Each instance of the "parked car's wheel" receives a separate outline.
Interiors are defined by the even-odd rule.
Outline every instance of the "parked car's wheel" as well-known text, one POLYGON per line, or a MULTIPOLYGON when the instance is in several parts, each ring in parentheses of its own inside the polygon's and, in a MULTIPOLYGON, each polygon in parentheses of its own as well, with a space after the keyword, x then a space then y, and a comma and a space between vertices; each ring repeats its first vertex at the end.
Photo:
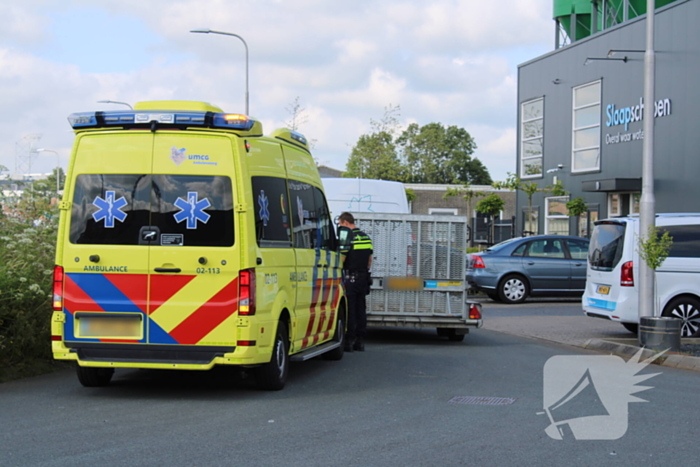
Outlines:
POLYGON ((634 323, 621 323, 628 331, 634 334, 637 334, 638 332, 638 324, 634 323))
POLYGON ((259 389, 268 390, 279 390, 283 388, 285 384, 288 371, 289 361, 288 349, 289 344, 287 326, 285 322, 279 321, 275 341, 270 362, 256 368, 255 373, 257 385, 259 389))
POLYGON ((666 317, 674 317, 682 320, 681 329, 681 337, 690 337, 697 333, 700 328, 700 301, 693 297, 687 296, 682 296, 676 298, 669 303, 661 314, 666 317))
POLYGON ((498 291, 500 299, 507 304, 522 303, 527 297, 529 293, 529 286, 523 276, 516 274, 510 274, 503 278, 503 279, 499 285, 498 291))
POLYGON ((86 387, 101 387, 109 384, 114 373, 114 369, 110 368, 103 368, 85 367, 77 366, 77 376, 81 384, 86 387))

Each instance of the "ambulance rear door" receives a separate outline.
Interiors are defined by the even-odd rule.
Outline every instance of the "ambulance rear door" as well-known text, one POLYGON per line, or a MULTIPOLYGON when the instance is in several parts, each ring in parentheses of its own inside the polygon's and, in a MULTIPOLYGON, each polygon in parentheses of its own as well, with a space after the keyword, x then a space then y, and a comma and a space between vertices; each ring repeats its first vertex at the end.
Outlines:
POLYGON ((157 132, 154 137, 151 201, 151 224, 142 230, 140 241, 150 244, 149 273, 149 316, 148 343, 153 344, 175 344, 230 347, 236 345, 236 330, 235 321, 238 304, 238 278, 240 254, 234 231, 234 197, 236 173, 233 136, 162 130, 157 132))
POLYGON ((105 343, 147 343, 148 278, 149 264, 148 246, 138 244, 141 227, 150 223, 150 181, 153 135, 149 132, 80 134, 77 141, 65 200, 72 200, 67 231, 63 233, 60 263, 64 269, 64 340, 68 346, 79 347, 80 359, 90 358, 85 349, 94 349, 105 343))

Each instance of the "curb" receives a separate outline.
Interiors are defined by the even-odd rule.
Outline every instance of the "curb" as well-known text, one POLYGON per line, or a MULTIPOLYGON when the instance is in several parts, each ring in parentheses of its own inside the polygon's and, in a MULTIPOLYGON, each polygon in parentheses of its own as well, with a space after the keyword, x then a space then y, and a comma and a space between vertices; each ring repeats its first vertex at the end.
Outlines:
MULTIPOLYGON (((631 345, 622 344, 616 342, 594 338, 588 340, 583 346, 585 349, 609 352, 622 357, 632 357, 642 350, 640 361, 656 356, 660 352, 631 345)), ((700 371, 700 358, 677 353, 667 353, 655 359, 652 363, 658 365, 693 371, 700 371)))

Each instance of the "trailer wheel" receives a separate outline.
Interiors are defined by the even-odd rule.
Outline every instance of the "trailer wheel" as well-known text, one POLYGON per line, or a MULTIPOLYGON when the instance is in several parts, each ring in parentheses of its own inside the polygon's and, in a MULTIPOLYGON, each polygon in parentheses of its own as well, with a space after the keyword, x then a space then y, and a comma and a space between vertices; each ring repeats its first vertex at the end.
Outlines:
POLYGON ((105 368, 83 367, 77 365, 77 376, 80 383, 85 387, 102 387, 108 385, 110 382, 114 372, 114 368, 105 368))
POLYGON ((449 341, 460 342, 464 340, 464 334, 457 334, 456 329, 452 328, 437 328, 438 336, 447 337, 449 341))
POLYGON ((256 382, 259 389, 268 390, 280 390, 285 386, 289 363, 288 351, 289 345, 287 326, 283 321, 279 321, 270 362, 267 363, 255 369, 256 382))

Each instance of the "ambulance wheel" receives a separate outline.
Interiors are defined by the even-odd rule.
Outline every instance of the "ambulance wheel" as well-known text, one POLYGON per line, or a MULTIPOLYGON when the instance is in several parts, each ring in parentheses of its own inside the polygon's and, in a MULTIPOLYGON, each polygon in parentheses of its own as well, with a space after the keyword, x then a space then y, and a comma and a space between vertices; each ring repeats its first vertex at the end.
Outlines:
POLYGON ((345 310, 339 309, 335 333, 333 338, 333 342, 338 343, 338 347, 322 355, 325 360, 336 361, 341 360, 344 354, 345 334, 344 311, 345 310))
POLYGON ((262 365, 256 369, 255 373, 257 385, 259 389, 268 390, 280 390, 285 386, 289 364, 289 359, 288 350, 289 344, 287 326, 282 320, 278 325, 275 341, 270 362, 262 365))
POLYGON ((638 332, 638 324, 636 323, 625 323, 623 322, 622 324, 625 329, 634 334, 637 334, 638 332))
POLYGON ((80 383, 85 387, 102 387, 108 385, 110 382, 114 372, 114 368, 103 368, 85 367, 77 366, 77 375, 80 383))

